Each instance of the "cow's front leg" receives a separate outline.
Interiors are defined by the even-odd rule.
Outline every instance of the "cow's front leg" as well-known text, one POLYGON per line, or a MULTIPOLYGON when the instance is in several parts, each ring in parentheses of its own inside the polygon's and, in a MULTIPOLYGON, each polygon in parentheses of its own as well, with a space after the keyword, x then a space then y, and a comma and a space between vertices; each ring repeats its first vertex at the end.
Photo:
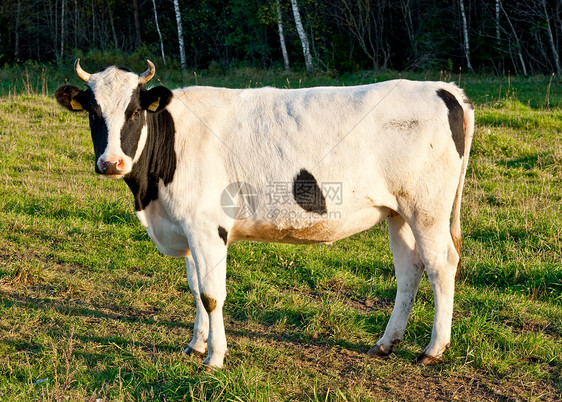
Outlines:
POLYGON ((208 315, 205 309, 200 296, 198 276, 195 263, 191 254, 185 258, 186 262, 187 276, 190 289, 194 297, 196 304, 196 314, 193 331, 193 337, 187 348, 183 351, 188 355, 192 354, 203 355, 207 352, 207 342, 209 330, 209 322, 208 315))
POLYGON ((200 300, 208 316, 208 338, 207 342, 208 356, 203 363, 211 367, 218 368, 222 367, 227 348, 222 309, 226 296, 226 269, 227 247, 217 227, 213 229, 199 225, 194 227, 189 231, 188 238, 196 268, 200 300))

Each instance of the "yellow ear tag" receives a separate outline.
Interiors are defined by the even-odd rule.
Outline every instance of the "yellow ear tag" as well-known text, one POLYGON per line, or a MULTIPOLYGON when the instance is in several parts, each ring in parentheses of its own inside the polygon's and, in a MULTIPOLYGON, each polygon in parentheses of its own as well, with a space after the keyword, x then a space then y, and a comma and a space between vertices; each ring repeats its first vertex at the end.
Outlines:
POLYGON ((83 108, 81 104, 77 101, 73 99, 72 98, 70 104, 72 108, 72 109, 77 111, 79 110, 83 110, 83 108))
POLYGON ((156 101, 149 105, 147 109, 150 111, 154 112, 155 111, 158 109, 160 100, 160 97, 158 97, 156 101))

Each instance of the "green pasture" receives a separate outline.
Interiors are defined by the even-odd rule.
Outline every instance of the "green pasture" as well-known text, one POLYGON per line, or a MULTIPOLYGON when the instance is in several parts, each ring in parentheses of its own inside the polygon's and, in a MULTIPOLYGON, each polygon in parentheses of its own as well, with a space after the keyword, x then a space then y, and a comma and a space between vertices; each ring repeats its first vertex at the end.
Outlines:
POLYGON ((181 73, 157 69, 157 80, 171 87, 196 84, 247 87, 270 85, 293 88, 314 85, 351 85, 395 78, 436 79, 458 82, 476 102, 476 129, 462 208, 463 262, 457 286, 451 346, 442 365, 427 367, 416 366, 415 359, 430 339, 433 314, 433 296, 426 278, 422 282, 404 341, 387 360, 370 359, 365 353, 382 334, 392 309, 396 286, 385 224, 329 246, 241 243, 229 247, 225 321, 229 352, 224 369, 210 372, 202 368, 201 359, 181 354, 190 339, 195 309, 186 279, 184 260, 161 256, 136 218, 132 199, 124 182, 105 179, 93 173, 93 152, 86 114, 66 112, 51 97, 58 83, 80 84, 71 69, 29 65, 0 71, 0 401, 52 400, 68 401, 207 400, 554 400, 562 398, 562 88, 559 77, 500 77, 434 73, 367 72, 338 78, 251 69, 181 73))

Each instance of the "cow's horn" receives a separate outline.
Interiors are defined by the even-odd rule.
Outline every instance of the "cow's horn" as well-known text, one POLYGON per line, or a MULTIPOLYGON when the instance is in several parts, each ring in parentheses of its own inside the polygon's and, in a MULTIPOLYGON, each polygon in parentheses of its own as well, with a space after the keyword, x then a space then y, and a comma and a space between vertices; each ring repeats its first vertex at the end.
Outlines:
POLYGON ((75 71, 79 78, 86 82, 88 82, 90 78, 90 74, 83 70, 80 65, 80 58, 77 58, 75 62, 74 67, 75 71))
POLYGON ((139 84, 143 85, 144 84, 145 84, 153 78, 155 74, 155 66, 150 60, 146 60, 149 67, 146 71, 139 75, 139 84))

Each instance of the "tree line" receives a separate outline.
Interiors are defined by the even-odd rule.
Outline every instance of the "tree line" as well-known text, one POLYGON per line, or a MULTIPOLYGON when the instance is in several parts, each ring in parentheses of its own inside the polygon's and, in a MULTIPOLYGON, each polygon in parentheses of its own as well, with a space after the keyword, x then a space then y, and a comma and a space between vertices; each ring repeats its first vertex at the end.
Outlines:
POLYGON ((161 58, 161 62, 193 69, 239 66, 278 67, 336 72, 340 73, 364 69, 459 70, 510 74, 562 73, 560 50, 562 39, 562 0, 241 0, 0 0, 0 65, 21 63, 30 60, 46 63, 66 62, 78 54, 87 54, 91 52, 141 53, 161 58))

